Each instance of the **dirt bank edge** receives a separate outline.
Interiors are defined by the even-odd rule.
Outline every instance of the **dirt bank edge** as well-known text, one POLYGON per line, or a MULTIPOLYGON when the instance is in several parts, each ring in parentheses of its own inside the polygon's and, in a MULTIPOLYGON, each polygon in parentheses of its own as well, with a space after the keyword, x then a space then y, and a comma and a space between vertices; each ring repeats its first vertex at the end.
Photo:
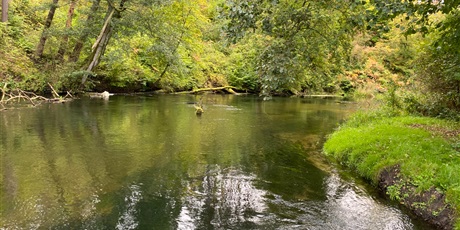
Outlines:
POLYGON ((445 195, 433 187, 426 191, 417 191, 417 187, 404 178, 401 174, 399 165, 393 165, 395 166, 388 167, 382 170, 379 175, 378 182, 378 188, 391 198, 396 200, 409 209, 416 215, 439 229, 449 230, 454 229, 454 226, 456 218, 456 214, 451 205, 447 203, 445 195))

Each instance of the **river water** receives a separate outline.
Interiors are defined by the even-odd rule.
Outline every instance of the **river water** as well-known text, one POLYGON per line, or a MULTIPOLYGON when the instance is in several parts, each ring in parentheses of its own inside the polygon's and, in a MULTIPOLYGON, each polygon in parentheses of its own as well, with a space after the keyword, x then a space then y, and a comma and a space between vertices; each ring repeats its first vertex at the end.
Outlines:
POLYGON ((326 160, 320 153, 324 138, 356 108, 350 104, 341 104, 331 99, 275 98, 267 102, 256 96, 210 95, 200 96, 182 95, 146 95, 142 96, 113 96, 107 101, 99 99, 82 99, 63 104, 49 104, 34 108, 14 109, 0 112, 1 187, 0 204, 0 229, 392 229, 430 229, 393 204, 382 199, 377 192, 355 177, 326 160), (205 111, 201 116, 195 115, 192 102, 203 100, 205 111))

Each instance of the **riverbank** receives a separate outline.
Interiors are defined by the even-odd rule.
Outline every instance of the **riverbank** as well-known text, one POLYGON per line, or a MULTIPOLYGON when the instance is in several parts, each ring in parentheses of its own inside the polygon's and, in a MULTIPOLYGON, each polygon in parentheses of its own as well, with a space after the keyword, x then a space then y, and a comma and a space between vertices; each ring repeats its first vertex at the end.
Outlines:
POLYGON ((373 184, 381 189, 392 199, 397 201, 410 209, 418 216, 440 229, 460 229, 460 169, 460 124, 432 118, 404 116, 388 116, 381 112, 357 114, 330 136, 324 147, 325 154, 336 159, 342 164, 354 170, 361 176, 367 179, 373 184))

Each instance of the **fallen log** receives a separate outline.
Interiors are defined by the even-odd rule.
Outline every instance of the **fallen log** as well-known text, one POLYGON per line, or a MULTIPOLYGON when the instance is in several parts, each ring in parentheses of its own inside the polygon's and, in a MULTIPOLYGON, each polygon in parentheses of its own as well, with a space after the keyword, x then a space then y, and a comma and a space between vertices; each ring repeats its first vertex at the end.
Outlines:
POLYGON ((343 96, 337 95, 333 95, 326 94, 322 95, 303 95, 301 96, 306 98, 309 97, 313 97, 328 98, 343 98, 343 96))
POLYGON ((232 89, 236 89, 236 87, 230 86, 222 86, 224 87, 220 87, 202 88, 196 89, 189 91, 176 92, 175 94, 194 94, 202 92, 211 91, 225 90, 227 92, 231 94, 237 95, 239 94, 232 89))

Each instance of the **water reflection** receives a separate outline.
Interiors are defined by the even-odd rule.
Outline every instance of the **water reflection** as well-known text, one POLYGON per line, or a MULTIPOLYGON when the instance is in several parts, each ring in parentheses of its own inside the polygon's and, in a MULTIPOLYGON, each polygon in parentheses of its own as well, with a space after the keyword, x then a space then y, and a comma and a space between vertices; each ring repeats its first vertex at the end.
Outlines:
POLYGON ((179 229, 199 229, 206 228, 211 226, 216 229, 234 227, 240 227, 246 225, 251 226, 261 224, 262 220, 260 217, 267 209, 265 198, 266 192, 257 188, 252 184, 256 177, 252 175, 244 175, 241 171, 232 168, 223 170, 217 165, 213 165, 208 169, 206 174, 201 180, 194 183, 188 183, 186 191, 183 198, 183 204, 181 208, 181 212, 177 220, 179 229))
POLYGON ((326 179, 325 183, 327 196, 328 197, 327 202, 321 205, 324 209, 323 218, 324 222, 329 223, 327 228, 339 228, 341 225, 346 227, 341 229, 411 229, 414 227, 407 216, 401 214, 397 209, 383 205, 365 194, 365 191, 355 185, 343 181, 338 175, 334 173, 326 179), (385 212, 385 216, 381 214, 385 212))
POLYGON ((335 172, 323 180, 327 195, 325 200, 287 200, 280 195, 258 188, 254 185, 261 183, 255 175, 248 175, 241 170, 233 168, 227 169, 221 169, 216 165, 200 180, 187 183, 186 189, 182 197, 180 213, 176 219, 178 229, 382 229, 414 229, 413 225, 408 217, 395 208, 385 205, 366 195, 365 191, 355 185, 342 180, 335 172))
POLYGON ((353 181, 343 180, 318 152, 324 137, 353 109, 325 100, 275 98, 269 102, 257 97, 243 97, 208 95, 203 99, 207 111, 199 118, 195 117, 194 108, 186 102, 200 100, 194 96, 111 97, 109 101, 84 99, 69 103, 2 112, 0 116, 0 156, 1 160, 0 193, 0 229, 425 229, 424 225, 412 220, 402 211, 377 199, 353 181))
POLYGON ((135 229, 138 227, 137 212, 137 205, 142 198, 141 184, 139 185, 134 185, 136 184, 129 186, 129 192, 130 192, 124 200, 125 204, 124 211, 120 217, 119 216, 118 222, 116 226, 116 229, 123 230, 128 230, 135 229))

